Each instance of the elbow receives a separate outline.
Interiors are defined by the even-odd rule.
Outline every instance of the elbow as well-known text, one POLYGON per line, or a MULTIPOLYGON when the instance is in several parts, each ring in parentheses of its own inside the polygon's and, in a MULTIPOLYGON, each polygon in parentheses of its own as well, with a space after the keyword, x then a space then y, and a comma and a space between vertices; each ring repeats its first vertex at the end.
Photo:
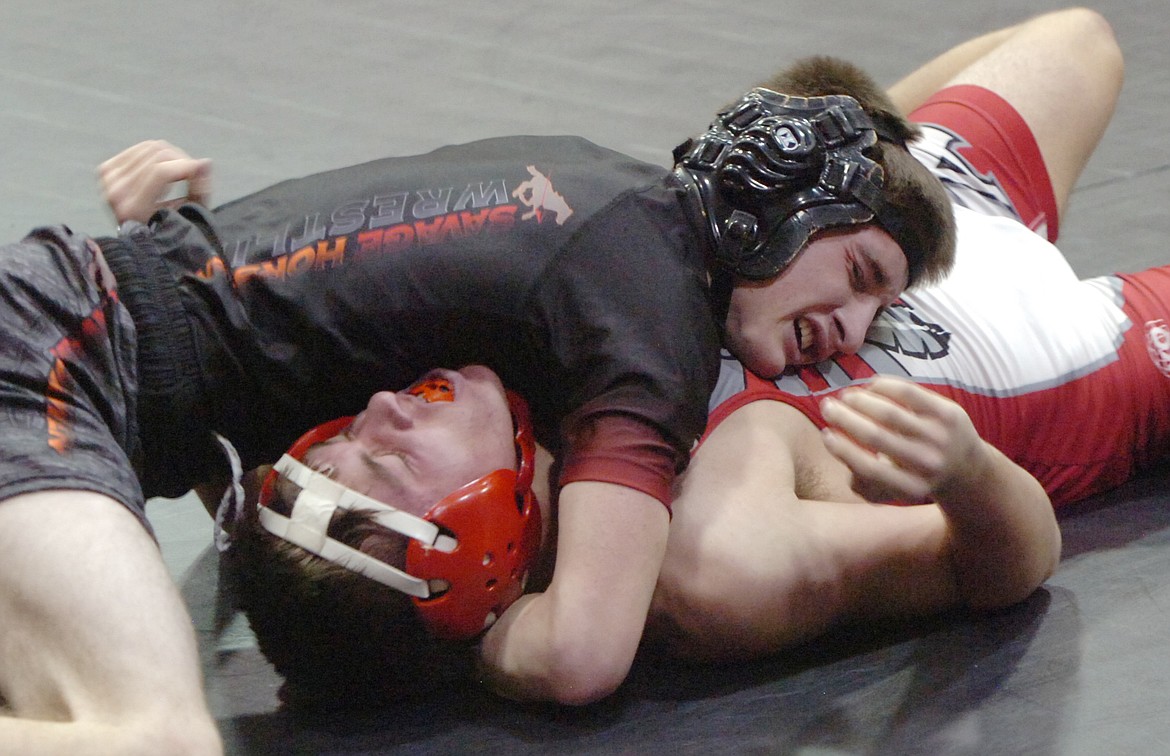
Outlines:
POLYGON ((1058 525, 1054 519, 1046 537, 1032 541, 1027 548, 1020 550, 1013 559, 1009 557, 1001 561, 1002 566, 991 574, 978 570, 960 577, 959 586, 962 601, 968 608, 978 611, 994 611, 1010 607, 1027 599, 1054 574, 1061 556, 1062 540, 1058 525))
POLYGON ((489 630, 480 646, 479 669, 481 680, 500 696, 518 701, 547 702, 568 706, 584 706, 601 700, 613 693, 624 681, 632 664, 641 636, 641 626, 623 626, 612 624, 602 627, 573 612, 550 622, 540 622, 545 604, 539 603, 548 593, 527 595, 511 609, 489 630), (518 605, 520 612, 509 616, 518 605))
POLYGON ((554 639, 543 648, 522 652, 523 665, 501 666, 501 656, 491 653, 493 647, 487 643, 481 649, 478 669, 482 681, 501 697, 519 701, 552 703, 567 706, 584 706, 600 701, 614 692, 624 681, 632 664, 633 654, 615 654, 613 649, 600 648, 579 638, 554 639))
POLYGON ((615 692, 626 679, 633 659, 608 658, 592 653, 590 648, 575 649, 561 649, 556 663, 550 671, 548 682, 548 697, 557 703, 566 706, 583 706, 598 702, 615 692))
POLYGON ((1008 608, 1022 602, 1028 598, 1044 583, 1048 575, 1028 579, 1017 576, 991 584, 985 584, 975 587, 964 586, 962 590, 962 603, 970 610, 977 612, 992 612, 1008 608))

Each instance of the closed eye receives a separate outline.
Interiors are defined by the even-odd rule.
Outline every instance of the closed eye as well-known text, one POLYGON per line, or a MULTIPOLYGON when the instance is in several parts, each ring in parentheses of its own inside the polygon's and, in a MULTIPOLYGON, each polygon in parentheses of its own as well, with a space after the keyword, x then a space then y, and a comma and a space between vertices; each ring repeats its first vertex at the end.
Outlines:
POLYGON ((865 291, 866 287, 864 273, 861 264, 854 258, 851 262, 851 279, 854 289, 858 291, 865 291))
POLYGON ((410 457, 402 451, 396 450, 388 450, 377 453, 376 458, 388 460, 390 464, 395 464, 395 460, 403 466, 410 472, 414 472, 414 465, 410 457))
POLYGON ((874 295, 890 303, 898 297, 900 293, 893 284, 886 270, 871 256, 863 253, 859 258, 853 258, 851 272, 856 290, 860 292, 874 295))
MULTIPOLYGON (((400 474, 391 469, 383 459, 387 457, 398 458, 405 464, 405 458, 398 454, 391 454, 375 456, 363 452, 361 456, 363 464, 377 480, 401 494, 406 490, 400 474)), ((395 464, 390 460, 391 465, 395 464)))

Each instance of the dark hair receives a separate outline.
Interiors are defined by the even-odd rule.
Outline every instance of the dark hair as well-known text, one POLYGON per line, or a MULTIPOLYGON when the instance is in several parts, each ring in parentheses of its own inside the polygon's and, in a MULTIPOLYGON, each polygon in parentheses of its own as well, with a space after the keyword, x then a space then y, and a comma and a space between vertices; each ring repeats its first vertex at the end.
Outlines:
MULTIPOLYGON (((308 552, 265 531, 253 513, 238 528, 227 562, 235 601, 247 617, 262 652, 285 681, 281 699, 295 708, 371 707, 400 701, 469 682, 474 662, 473 645, 439 640, 425 630, 409 597, 375 581, 308 552)), ((400 568, 405 562, 405 539, 377 526, 368 511, 337 510, 329 526, 329 536, 400 568)), ((277 497, 274 508, 286 507, 277 497)))
POLYGON ((759 85, 787 95, 807 97, 841 94, 854 98, 868 114, 883 137, 870 150, 870 157, 883 166, 885 181, 881 193, 885 202, 902 220, 900 228, 888 229, 908 259, 911 285, 934 282, 945 276, 954 262, 956 238, 955 225, 950 201, 939 180, 906 150, 906 142, 920 135, 920 130, 900 114, 888 95, 868 74, 849 62, 828 56, 802 58, 759 85))

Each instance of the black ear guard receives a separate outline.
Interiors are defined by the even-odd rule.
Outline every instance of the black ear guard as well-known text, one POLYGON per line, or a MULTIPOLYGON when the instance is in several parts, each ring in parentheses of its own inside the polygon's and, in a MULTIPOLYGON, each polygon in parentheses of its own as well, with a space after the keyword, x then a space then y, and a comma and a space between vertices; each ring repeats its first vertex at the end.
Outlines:
POLYGON ((677 173, 699 202, 714 242, 715 259, 720 267, 744 278, 761 281, 776 276, 790 264, 818 231, 876 221, 894 234, 899 220, 886 208, 881 192, 885 175, 881 166, 864 153, 876 144, 879 134, 872 120, 854 99, 843 94, 809 98, 788 96, 758 87, 744 95, 735 105, 719 114, 705 135, 676 149, 677 173))

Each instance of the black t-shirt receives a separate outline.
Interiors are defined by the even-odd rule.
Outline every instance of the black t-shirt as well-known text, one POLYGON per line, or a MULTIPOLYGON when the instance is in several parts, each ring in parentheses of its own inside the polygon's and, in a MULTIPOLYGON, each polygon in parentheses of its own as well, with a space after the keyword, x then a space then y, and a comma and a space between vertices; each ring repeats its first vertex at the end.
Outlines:
POLYGON ((237 444, 246 463, 269 461, 310 425, 362 409, 372 392, 404 387, 429 368, 487 364, 531 403, 541 441, 569 459, 570 478, 611 480, 640 488, 668 501, 672 471, 681 467, 705 424, 706 400, 718 371, 718 333, 708 306, 704 260, 668 172, 573 137, 509 137, 447 147, 422 156, 385 159, 282 183, 217 209, 213 219, 223 261, 187 251, 170 257, 181 269, 189 308, 223 309, 220 313, 191 315, 192 320, 232 332, 204 341, 231 350, 209 373, 208 391, 246 396, 216 402, 211 425, 237 444), (606 418, 620 418, 626 428, 641 427, 674 453, 663 480, 645 482, 645 459, 625 464, 596 437, 606 418))

